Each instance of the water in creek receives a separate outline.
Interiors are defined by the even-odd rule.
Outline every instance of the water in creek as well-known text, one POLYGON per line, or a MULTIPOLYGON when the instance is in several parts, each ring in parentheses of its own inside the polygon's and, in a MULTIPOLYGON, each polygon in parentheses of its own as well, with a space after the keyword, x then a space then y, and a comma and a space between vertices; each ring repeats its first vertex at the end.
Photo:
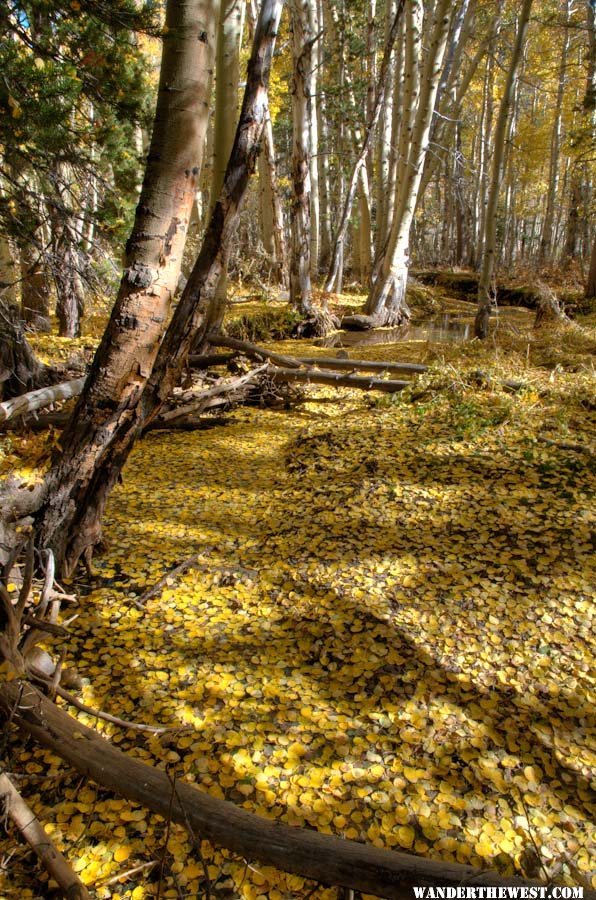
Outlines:
POLYGON ((424 341, 454 343, 461 343, 471 338, 473 334, 473 327, 471 321, 465 321, 449 313, 445 313, 439 317, 419 325, 408 325, 395 328, 376 329, 368 331, 341 331, 316 341, 317 346, 328 347, 352 347, 379 344, 387 344, 408 341, 424 341))

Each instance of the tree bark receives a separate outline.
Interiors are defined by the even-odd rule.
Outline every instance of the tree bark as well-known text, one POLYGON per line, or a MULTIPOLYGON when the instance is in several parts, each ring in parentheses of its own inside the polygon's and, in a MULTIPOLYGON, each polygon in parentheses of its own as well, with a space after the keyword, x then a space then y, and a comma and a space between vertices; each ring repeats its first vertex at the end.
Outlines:
POLYGON ((21 267, 21 316, 25 322, 35 328, 49 322, 50 308, 49 310, 50 296, 49 274, 45 266, 41 250, 31 243, 22 247, 20 255, 21 267))
POLYGON ((309 92, 314 33, 312 28, 310 0, 290 0, 293 70, 292 95, 293 131, 292 156, 292 178, 293 188, 290 266, 290 304, 303 316, 309 316, 313 310, 311 291, 311 201, 310 148, 311 97, 309 92))
POLYGON ((282 288, 286 288, 288 284, 288 265, 282 201, 280 195, 278 183, 273 128, 268 108, 263 133, 261 152, 259 158, 259 170, 262 186, 263 223, 267 222, 267 227, 263 227, 263 240, 271 242, 266 244, 265 249, 270 252, 275 261, 275 277, 282 288))
POLYGON ((11 304, 17 301, 19 276, 12 244, 9 238, 5 235, 0 235, 0 301, 11 304))
POLYGON ((310 182, 310 249, 311 277, 317 279, 319 272, 320 238, 320 206, 319 171, 318 96, 318 57, 317 46, 321 41, 322 36, 319 19, 318 0, 308 0, 309 18, 313 42, 310 70, 308 74, 309 116, 309 160, 310 182))
POLYGON ((569 30, 568 23, 570 11, 570 0, 565 1, 565 25, 564 29, 556 99, 551 137, 548 187, 545 212, 540 243, 540 261, 543 263, 550 258, 553 242, 553 229, 556 203, 559 186, 559 164, 562 133, 562 114, 567 68, 567 59, 569 44, 569 30))
POLYGON ((484 339, 488 336, 488 331, 491 306, 491 287, 495 264, 497 233, 496 224, 498 200, 503 174, 503 163, 508 132, 509 114, 514 95, 517 79, 517 75, 525 44, 532 4, 532 0, 523 0, 523 4, 519 15, 516 40, 512 53, 505 86, 499 109, 492 149, 493 153, 491 177, 486 213, 481 274, 478 289, 478 306, 475 322, 475 333, 477 337, 484 339))
MULTIPOLYGON (((209 206, 212 213, 221 191, 238 121, 238 99, 240 56, 244 18, 245 0, 222 0, 217 35, 215 90, 215 107, 213 153, 213 164, 209 206)), ((215 301, 210 312, 210 329, 219 330, 224 316, 227 299, 227 256, 220 277, 215 301)))
POLYGON ((73 417, 62 438, 62 454, 49 475, 47 498, 37 518, 37 535, 40 546, 52 548, 61 575, 70 574, 81 554, 99 540, 101 516, 110 490, 128 453, 123 437, 136 430, 138 401, 150 374, 169 315, 171 300, 177 285, 188 223, 201 165, 207 117, 214 44, 215 0, 168 0, 157 106, 146 171, 132 234, 126 247, 126 266, 112 314, 73 417))

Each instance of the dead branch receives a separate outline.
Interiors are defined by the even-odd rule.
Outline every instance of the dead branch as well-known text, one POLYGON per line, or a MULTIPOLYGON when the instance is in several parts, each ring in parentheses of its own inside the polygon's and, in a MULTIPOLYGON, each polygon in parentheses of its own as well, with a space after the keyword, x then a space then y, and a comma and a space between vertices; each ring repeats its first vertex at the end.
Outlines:
MULTIPOLYGON (((202 559, 202 555, 194 555, 181 563, 163 575, 156 584, 137 598, 125 598, 139 610, 145 611, 147 602, 159 594, 168 583, 184 572, 190 569, 196 569, 207 572, 215 572, 222 573, 227 576, 246 575, 250 577, 255 577, 259 574, 257 570, 241 566, 218 566, 202 559)), ((208 551, 203 550, 203 554, 208 551)))
POLYGON ((258 360, 262 362, 268 360, 279 366, 289 368, 301 368, 301 363, 294 358, 275 353, 248 342, 213 333, 209 333, 206 338, 209 344, 217 346, 227 347, 241 352, 250 357, 258 360))
POLYGON ((336 387, 344 387, 365 390, 375 390, 392 393, 402 390, 410 385, 409 381, 387 380, 372 377, 368 378, 364 376, 350 375, 344 375, 328 371, 310 369, 306 371, 297 371, 293 369, 278 368, 270 371, 270 376, 274 381, 289 382, 299 382, 332 385, 336 387))
POLYGON ((23 415, 48 406, 56 401, 69 399, 78 396, 82 391, 86 378, 77 378, 49 387, 45 387, 13 398, 0 403, 0 423, 18 415, 23 415))
POLYGON ((73 872, 67 860, 56 848, 45 830, 35 815, 23 799, 6 773, 1 773, 0 778, 0 799, 4 802, 6 811, 26 841, 36 854, 49 874, 59 885, 64 897, 70 900, 91 900, 91 896, 77 874, 73 872))
MULTIPOLYGON (((394 900, 411 900, 413 886, 447 886, 472 885, 544 887, 540 882, 517 878, 508 878, 470 866, 422 858, 418 856, 387 850, 267 819, 211 795, 183 782, 179 782, 172 802, 171 782, 167 773, 123 753, 93 730, 81 724, 46 698, 30 684, 11 681, 0 686, 0 716, 13 721, 20 729, 57 754, 82 774, 103 786, 167 818, 170 807, 172 820, 217 846, 225 847, 248 860, 256 859, 265 864, 329 885, 339 885, 394 900)), ((596 891, 585 889, 584 900, 596 900, 596 891)))
POLYGON ((42 631, 57 637, 67 637, 70 633, 68 629, 63 626, 41 619, 37 616, 30 614, 25 614, 22 619, 22 623, 33 627, 34 629, 42 631))
POLYGON ((219 381, 210 388, 187 395, 193 398, 191 403, 169 409, 162 412, 156 420, 157 427, 162 427, 168 423, 187 416, 200 414, 206 407, 206 401, 223 394, 228 395, 233 393, 240 388, 252 382, 268 368, 266 364, 237 378, 219 381))
POLYGON ((203 370, 213 366, 224 365, 231 361, 238 353, 222 353, 218 354, 195 354, 188 357, 188 364, 190 368, 203 370))
POLYGON ((156 583, 156 584, 146 591, 140 597, 134 598, 128 598, 137 609, 144 610, 148 601, 159 595, 168 582, 190 569, 199 564, 200 558, 197 554, 185 560, 163 575, 156 583))
POLYGON ((363 370, 417 374, 422 374, 428 371, 428 367, 424 365, 404 362, 396 362, 374 361, 356 359, 327 357, 296 357, 297 361, 303 365, 326 369, 348 370, 352 371, 363 370))
POLYGON ((35 672, 34 678, 38 681, 51 688, 53 692, 78 710, 85 713, 94 718, 108 722, 124 729, 159 734, 189 730, 187 726, 153 726, 129 721, 86 705, 73 694, 56 684, 53 679, 45 678, 35 672))

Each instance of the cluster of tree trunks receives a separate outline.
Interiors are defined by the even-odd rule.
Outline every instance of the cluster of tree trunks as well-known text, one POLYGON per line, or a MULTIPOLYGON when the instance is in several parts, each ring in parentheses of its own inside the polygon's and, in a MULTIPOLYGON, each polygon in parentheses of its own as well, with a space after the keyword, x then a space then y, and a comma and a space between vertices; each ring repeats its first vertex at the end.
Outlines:
POLYGON ((36 520, 39 545, 53 549, 60 572, 71 573, 79 558, 99 541, 104 505, 138 434, 159 411, 177 381, 192 344, 206 325, 225 263, 227 251, 250 176, 255 166, 266 107, 266 91, 281 2, 263 2, 256 30, 241 116, 220 197, 215 205, 199 256, 166 331, 171 298, 178 278, 186 230, 194 198, 206 126, 209 74, 213 63, 213 35, 200 23, 216 21, 213 13, 203 6, 212 0, 195 0, 188 4, 169 3, 158 102, 147 171, 134 228, 127 249, 127 262, 118 298, 73 417, 62 438, 62 453, 49 476, 46 499, 36 520))

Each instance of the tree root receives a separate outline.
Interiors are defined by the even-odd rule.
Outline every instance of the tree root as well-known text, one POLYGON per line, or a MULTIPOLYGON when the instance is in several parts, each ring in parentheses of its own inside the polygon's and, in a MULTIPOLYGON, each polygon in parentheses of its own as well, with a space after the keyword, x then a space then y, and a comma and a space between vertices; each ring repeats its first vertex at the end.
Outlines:
POLYGON ((329 311, 329 309, 325 306, 315 308, 292 329, 292 337, 301 338, 315 338, 324 337, 341 326, 339 318, 329 311))

